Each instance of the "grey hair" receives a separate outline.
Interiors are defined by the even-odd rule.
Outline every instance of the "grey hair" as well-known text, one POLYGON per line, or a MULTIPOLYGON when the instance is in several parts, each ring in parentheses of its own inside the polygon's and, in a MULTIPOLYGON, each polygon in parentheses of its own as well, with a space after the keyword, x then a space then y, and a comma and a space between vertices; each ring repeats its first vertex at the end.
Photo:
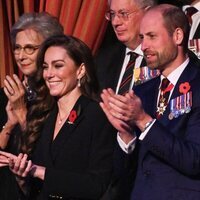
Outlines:
MULTIPOLYGON (((143 8, 149 7, 153 7, 153 6, 157 5, 157 0, 133 0, 134 3, 138 5, 138 7, 143 8)), ((111 1, 112 0, 108 0, 108 5, 110 5, 111 1)))
POLYGON ((19 32, 27 29, 31 29, 35 31, 40 35, 42 36, 44 40, 53 35, 58 35, 63 34, 63 28, 61 24, 59 22, 57 18, 53 16, 46 12, 37 13, 33 12, 35 13, 26 13, 19 17, 18 21, 12 27, 10 35, 11 35, 11 42, 14 47, 16 40, 16 36, 19 32))

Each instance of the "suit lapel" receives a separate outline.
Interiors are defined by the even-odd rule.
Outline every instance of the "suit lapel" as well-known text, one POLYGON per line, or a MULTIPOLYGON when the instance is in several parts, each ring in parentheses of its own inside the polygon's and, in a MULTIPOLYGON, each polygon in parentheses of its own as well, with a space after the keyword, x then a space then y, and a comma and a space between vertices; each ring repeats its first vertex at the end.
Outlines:
POLYGON ((57 106, 55 106, 50 115, 45 123, 45 125, 42 134, 42 148, 44 152, 43 160, 44 158, 45 160, 44 164, 45 163, 47 163, 48 166, 52 166, 52 163, 51 146, 53 138, 54 131, 55 125, 56 120, 57 116, 58 109, 57 106))
POLYGON ((170 100, 171 100, 181 95, 182 95, 179 91, 179 87, 181 83, 190 82, 192 81, 190 80, 193 80, 197 72, 197 68, 192 64, 194 63, 189 62, 189 63, 181 75, 178 81, 177 82, 175 87, 171 96, 168 104, 166 110, 159 120, 160 121, 161 121, 163 125, 167 126, 171 121, 170 119, 169 121, 170 107, 170 100))
POLYGON ((157 102, 158 92, 158 90, 160 82, 160 76, 157 77, 140 85, 134 87, 133 89, 138 96, 140 97, 142 102, 144 106, 145 111, 150 114, 154 119, 156 115, 157 102))
POLYGON ((110 68, 108 69, 107 80, 107 84, 105 84, 109 86, 114 90, 116 89, 119 77, 121 71, 125 56, 125 52, 126 48, 123 44, 123 46, 120 46, 119 49, 117 49, 113 57, 115 57, 115 59, 112 58, 112 60, 110 64, 109 63, 110 68))
POLYGON ((66 144, 69 139, 75 132, 77 127, 84 118, 83 111, 84 109, 87 105, 89 103, 88 99, 83 96, 81 96, 77 101, 72 110, 76 111, 77 113, 77 117, 73 123, 69 123, 69 116, 68 118, 60 130, 56 138, 55 139, 52 144, 52 161, 54 162, 60 151, 62 151, 63 148, 62 147, 66 144), (78 114, 79 110, 81 112, 78 114))

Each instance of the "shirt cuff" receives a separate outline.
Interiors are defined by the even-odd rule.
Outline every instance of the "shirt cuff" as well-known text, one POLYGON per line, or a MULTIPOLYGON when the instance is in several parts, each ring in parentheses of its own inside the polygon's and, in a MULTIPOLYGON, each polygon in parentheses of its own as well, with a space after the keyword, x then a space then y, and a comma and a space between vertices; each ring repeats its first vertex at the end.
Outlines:
POLYGON ((148 128, 144 129, 146 130, 142 132, 139 137, 139 140, 143 140, 147 134, 150 129, 153 125, 155 123, 156 119, 154 119, 150 125, 149 124, 148 128))
POLYGON ((136 136, 127 144, 122 140, 119 134, 119 131, 117 134, 117 140, 120 147, 124 152, 128 154, 132 153, 135 148, 136 143, 136 139, 137 137, 136 136))

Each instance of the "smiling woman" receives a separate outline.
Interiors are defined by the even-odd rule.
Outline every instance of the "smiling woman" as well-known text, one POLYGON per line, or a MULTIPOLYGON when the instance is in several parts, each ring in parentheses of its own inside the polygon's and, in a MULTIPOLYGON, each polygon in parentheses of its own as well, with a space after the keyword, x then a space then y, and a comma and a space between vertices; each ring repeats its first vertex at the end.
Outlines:
MULTIPOLYGON (((28 119, 27 126, 35 126, 35 131, 42 122, 44 125, 41 133, 35 132, 33 133, 40 136, 33 152, 32 161, 28 161, 27 154, 21 154, 10 162, 9 165, 13 173, 21 177, 20 181, 28 184, 20 185, 23 192, 26 194, 28 199, 50 199, 56 196, 60 199, 100 199, 106 189, 110 179, 112 170, 112 160, 115 141, 115 129, 109 124, 98 103, 95 99, 98 89, 95 75, 93 58, 90 49, 80 40, 73 37, 63 35, 59 35, 48 38, 42 45, 38 53, 37 65, 38 69, 34 78, 31 82, 34 86, 34 90, 38 91, 36 99, 37 104, 30 108, 31 115, 28 115, 28 119), (40 113, 42 108, 49 108, 48 113, 48 119, 37 120, 31 116, 40 113), (28 182, 22 178, 27 176, 31 177, 28 182), (30 187, 30 193, 26 192, 29 191, 24 185, 30 187), (44 93, 46 87, 50 93, 44 93), (54 105, 49 103, 54 98, 54 105), (43 100, 46 95, 46 101, 43 100)), ((7 157, 11 158, 9 154, 7 157)))

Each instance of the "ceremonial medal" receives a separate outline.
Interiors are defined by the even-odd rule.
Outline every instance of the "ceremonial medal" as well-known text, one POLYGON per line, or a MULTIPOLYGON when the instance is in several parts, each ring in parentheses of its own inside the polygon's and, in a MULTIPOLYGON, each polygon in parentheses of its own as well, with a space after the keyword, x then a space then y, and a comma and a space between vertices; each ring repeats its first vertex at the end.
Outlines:
POLYGON ((171 119, 179 117, 179 116, 184 114, 185 113, 189 113, 191 111, 192 103, 192 93, 191 91, 186 93, 185 93, 182 95, 175 98, 170 101, 170 112, 169 117, 170 121, 171 119))
POLYGON ((151 70, 149 67, 145 66, 146 67, 135 68, 133 74, 134 72, 134 85, 138 85, 150 80, 160 75, 160 71, 158 70, 154 70, 156 69, 151 70))
POLYGON ((157 108, 157 112, 159 115, 163 115, 164 111, 165 111, 167 106, 166 105, 166 99, 162 97, 161 96, 158 107, 157 108))

